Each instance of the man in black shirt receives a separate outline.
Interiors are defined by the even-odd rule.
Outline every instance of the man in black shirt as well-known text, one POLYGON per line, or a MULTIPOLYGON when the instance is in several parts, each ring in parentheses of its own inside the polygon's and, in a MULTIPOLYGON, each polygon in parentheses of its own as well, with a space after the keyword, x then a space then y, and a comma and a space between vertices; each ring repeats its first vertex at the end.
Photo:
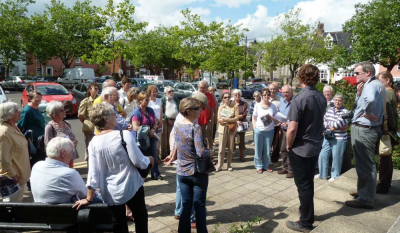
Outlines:
POLYGON ((285 224, 289 228, 297 231, 308 232, 313 229, 314 217, 314 205, 313 201, 314 193, 314 177, 316 165, 323 141, 323 117, 326 111, 327 102, 323 94, 317 90, 315 86, 319 80, 319 71, 317 67, 310 64, 306 64, 301 67, 298 73, 298 78, 303 88, 301 92, 293 98, 290 109, 288 114, 289 124, 287 132, 287 148, 293 171, 295 183, 298 189, 300 204, 300 220, 296 222, 289 221, 285 224))

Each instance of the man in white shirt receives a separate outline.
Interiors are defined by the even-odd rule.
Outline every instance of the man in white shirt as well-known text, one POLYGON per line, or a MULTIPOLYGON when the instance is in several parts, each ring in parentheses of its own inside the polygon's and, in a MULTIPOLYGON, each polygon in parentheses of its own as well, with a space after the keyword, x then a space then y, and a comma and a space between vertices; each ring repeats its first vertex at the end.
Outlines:
POLYGON ((129 103, 129 102, 127 98, 127 93, 129 90, 131 86, 131 84, 129 78, 125 77, 123 77, 121 83, 122 81, 122 86, 120 90, 118 90, 119 98, 119 102, 122 108, 124 110, 129 103))
POLYGON ((163 159, 167 157, 170 153, 169 140, 169 136, 174 125, 175 119, 177 116, 179 112, 179 100, 174 95, 174 91, 172 87, 168 86, 164 89, 165 94, 161 99, 162 108, 163 114, 163 131, 161 135, 161 159, 163 159))
POLYGON ((69 168, 69 163, 73 155, 74 145, 72 141, 66 138, 58 137, 54 137, 48 144, 46 150, 47 157, 45 161, 41 161, 35 164, 32 169, 32 173, 30 178, 33 197, 35 202, 50 203, 50 204, 65 203, 70 203, 73 197, 77 197, 80 199, 86 198, 87 194, 87 188, 81 176, 75 169, 69 168))

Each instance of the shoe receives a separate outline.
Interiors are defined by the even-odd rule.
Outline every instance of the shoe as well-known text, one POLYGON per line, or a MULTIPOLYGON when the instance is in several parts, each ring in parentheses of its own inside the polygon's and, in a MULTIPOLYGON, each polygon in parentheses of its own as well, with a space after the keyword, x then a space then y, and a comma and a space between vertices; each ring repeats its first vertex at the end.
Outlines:
POLYGON ((327 181, 332 182, 336 179, 335 178, 331 178, 327 181))
POLYGON ((277 163, 273 163, 273 167, 279 167, 279 162, 275 162, 277 163))
POLYGON ((245 161, 244 157, 240 157, 240 161, 242 162, 246 162, 245 161))
POLYGON ((292 221, 287 221, 286 224, 287 227, 292 230, 302 232, 311 232, 313 229, 312 225, 311 227, 305 227, 300 225, 299 222, 299 221, 294 222, 292 221))
POLYGON ((359 194, 355 191, 351 191, 349 194, 355 198, 358 198, 359 196, 359 194))
POLYGON ((180 216, 178 215, 174 215, 174 219, 179 220, 180 218, 180 216))
POLYGON ((155 180, 164 180, 164 176, 163 178, 160 174, 158 177, 153 177, 150 179, 155 180))
POLYGON ((222 168, 217 168, 215 172, 223 171, 222 170, 222 168))
POLYGON ((286 178, 294 178, 294 174, 292 173, 288 173, 286 176, 286 178))
POLYGON ((263 173, 263 169, 257 169, 257 171, 256 169, 257 173, 262 174, 263 173))
POLYGON ((318 174, 314 176, 314 179, 321 179, 319 174, 318 174))
POLYGON ((370 206, 364 205, 360 203, 355 200, 348 200, 350 201, 345 201, 345 205, 349 207, 355 208, 368 209, 372 209, 373 207, 374 206, 370 206))
POLYGON ((284 169, 283 169, 279 171, 278 170, 277 174, 288 174, 288 171, 284 169))
POLYGON ((378 194, 382 194, 387 195, 388 193, 389 192, 377 187, 376 189, 376 193, 378 194))
POLYGON ((231 171, 233 171, 233 169, 234 168, 230 167, 226 170, 231 171))
POLYGON ((196 229, 196 222, 192 222, 191 224, 191 228, 196 229))
POLYGON ((249 145, 253 146, 255 145, 255 144, 254 142, 249 145))

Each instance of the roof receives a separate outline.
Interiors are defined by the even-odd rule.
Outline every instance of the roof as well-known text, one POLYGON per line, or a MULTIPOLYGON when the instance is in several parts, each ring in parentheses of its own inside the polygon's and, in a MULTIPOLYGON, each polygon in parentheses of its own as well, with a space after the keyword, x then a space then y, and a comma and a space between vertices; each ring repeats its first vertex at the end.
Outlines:
POLYGON ((333 43, 336 44, 340 45, 345 46, 348 48, 350 48, 351 45, 349 40, 350 34, 351 33, 341 31, 337 31, 335 32, 324 32, 323 35, 325 37, 329 35, 333 38, 333 43))
POLYGON ((51 82, 35 82, 37 83, 33 82, 32 83, 28 83, 30 84, 37 85, 35 86, 42 85, 57 85, 62 86, 62 85, 57 83, 51 82))

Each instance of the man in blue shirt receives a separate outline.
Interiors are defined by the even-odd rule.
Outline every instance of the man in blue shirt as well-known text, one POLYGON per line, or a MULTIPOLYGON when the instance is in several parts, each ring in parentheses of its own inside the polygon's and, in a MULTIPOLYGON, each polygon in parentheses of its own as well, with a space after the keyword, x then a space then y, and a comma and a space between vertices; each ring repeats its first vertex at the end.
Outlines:
MULTIPOLYGON (((292 178, 294 177, 288 154, 288 152, 286 148, 287 143, 286 142, 286 134, 288 123, 289 122, 283 122, 280 129, 281 131, 281 136, 280 134, 281 140, 280 152, 282 159, 282 166, 283 166, 282 170, 278 171, 278 174, 286 174, 286 178, 292 178)), ((279 112, 286 116, 288 116, 289 111, 292 99, 293 99, 293 91, 290 85, 284 85, 282 88, 282 93, 284 98, 280 101, 279 108, 279 112)))
POLYGON ((382 134, 381 127, 383 120, 383 103, 386 103, 386 91, 383 84, 375 78, 375 67, 369 62, 363 62, 356 65, 354 71, 358 85, 357 86, 356 108, 355 108, 351 131, 351 142, 354 152, 355 166, 358 177, 357 192, 352 192, 349 194, 356 198, 355 200, 346 201, 345 204, 350 207, 357 208, 365 208, 369 209, 373 208, 376 191, 377 173, 374 158, 375 144, 382 134))

